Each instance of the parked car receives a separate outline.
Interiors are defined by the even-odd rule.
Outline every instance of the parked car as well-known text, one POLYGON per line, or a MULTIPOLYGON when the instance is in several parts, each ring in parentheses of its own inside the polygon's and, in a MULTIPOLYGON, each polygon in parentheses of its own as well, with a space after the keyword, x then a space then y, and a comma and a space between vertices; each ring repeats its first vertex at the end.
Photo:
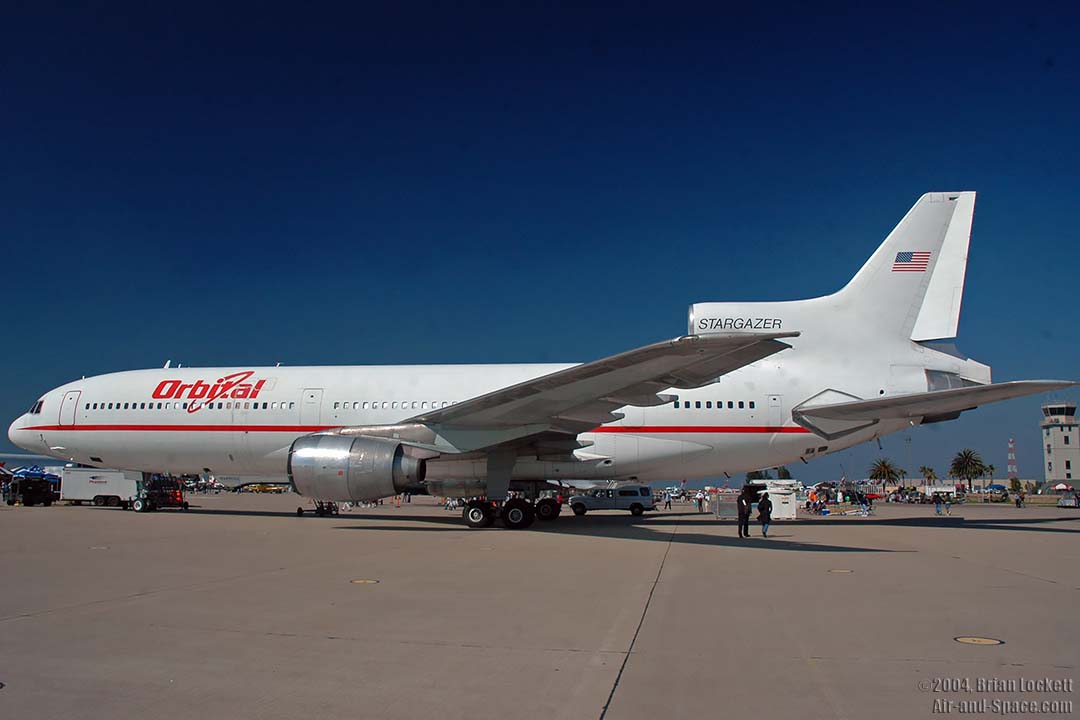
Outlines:
POLYGON ((585 515, 588 511, 599 510, 629 510, 632 515, 639 516, 648 510, 656 510, 656 505, 651 488, 644 486, 629 486, 625 487, 593 490, 586 494, 572 496, 568 502, 575 515, 585 515))

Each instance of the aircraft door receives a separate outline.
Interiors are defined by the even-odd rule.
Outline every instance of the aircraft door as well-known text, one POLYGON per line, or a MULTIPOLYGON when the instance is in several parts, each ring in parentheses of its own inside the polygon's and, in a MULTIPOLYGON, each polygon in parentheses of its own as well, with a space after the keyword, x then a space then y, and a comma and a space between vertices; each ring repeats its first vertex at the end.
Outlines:
POLYGON ((317 426, 321 424, 321 409, 323 393, 323 389, 319 388, 309 388, 304 390, 301 401, 300 416, 300 426, 317 426))
POLYGON ((781 427, 784 423, 782 400, 782 396, 777 394, 772 394, 767 397, 768 408, 766 419, 766 424, 770 427, 781 427))
POLYGON ((76 414, 79 400, 81 395, 81 391, 68 391, 62 400, 59 415, 59 425, 64 426, 70 426, 75 424, 76 414))

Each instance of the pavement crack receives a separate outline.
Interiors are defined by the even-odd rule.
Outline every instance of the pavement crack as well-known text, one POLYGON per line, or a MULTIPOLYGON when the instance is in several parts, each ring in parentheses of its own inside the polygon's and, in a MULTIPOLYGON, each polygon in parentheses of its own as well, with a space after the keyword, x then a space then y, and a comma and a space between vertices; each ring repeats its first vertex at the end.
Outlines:
POLYGON ((629 660, 646 617, 657 586, 663 571, 680 523, 676 521, 672 528, 656 575, 653 581, 636 628, 622 661, 606 701, 599 716, 599 720, 605 720, 607 714, 620 683, 621 679, 629 660))

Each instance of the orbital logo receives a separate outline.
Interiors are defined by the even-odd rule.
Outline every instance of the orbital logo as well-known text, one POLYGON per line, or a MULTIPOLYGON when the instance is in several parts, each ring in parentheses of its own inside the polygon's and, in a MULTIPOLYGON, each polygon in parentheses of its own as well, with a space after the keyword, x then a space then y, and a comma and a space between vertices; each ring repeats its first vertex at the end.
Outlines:
POLYGON ((261 379, 253 383, 249 382, 255 371, 244 371, 224 376, 216 380, 213 384, 198 380, 193 383, 185 382, 181 380, 164 380, 157 385, 152 394, 153 399, 190 400, 187 407, 187 413, 195 413, 207 403, 222 399, 256 399, 267 380, 261 379))

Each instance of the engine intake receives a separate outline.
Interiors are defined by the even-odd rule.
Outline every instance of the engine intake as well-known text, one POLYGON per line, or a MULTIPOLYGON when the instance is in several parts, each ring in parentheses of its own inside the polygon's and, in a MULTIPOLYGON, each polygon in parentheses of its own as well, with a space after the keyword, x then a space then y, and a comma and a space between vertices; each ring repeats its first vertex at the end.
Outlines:
POLYGON ((423 482, 426 471, 426 461, 407 456, 401 443, 393 439, 366 437, 351 437, 336 435, 309 435, 297 439, 290 448, 288 464, 289 477, 297 491, 302 495, 322 500, 359 502, 392 496, 402 491, 408 486, 423 482))

